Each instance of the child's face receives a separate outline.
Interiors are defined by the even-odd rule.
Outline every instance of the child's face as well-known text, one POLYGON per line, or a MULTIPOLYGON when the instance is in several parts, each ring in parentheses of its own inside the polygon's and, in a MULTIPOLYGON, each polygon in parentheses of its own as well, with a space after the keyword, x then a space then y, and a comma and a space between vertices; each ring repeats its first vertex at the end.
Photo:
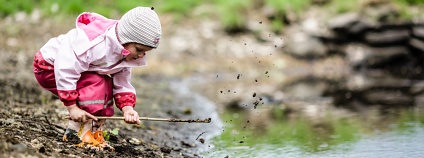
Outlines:
POLYGON ((139 58, 143 58, 146 54, 146 53, 154 48, 151 47, 136 43, 126 43, 128 44, 124 44, 124 48, 128 50, 130 53, 125 57, 126 61, 128 61, 135 60, 139 58))

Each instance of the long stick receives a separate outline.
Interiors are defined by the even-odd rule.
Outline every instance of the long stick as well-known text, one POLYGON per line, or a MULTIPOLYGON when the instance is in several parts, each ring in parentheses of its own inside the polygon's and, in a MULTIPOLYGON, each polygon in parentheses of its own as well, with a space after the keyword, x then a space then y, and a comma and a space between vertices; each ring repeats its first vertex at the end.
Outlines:
MULTIPOLYGON (((139 120, 154 121, 158 121, 175 122, 180 122, 197 123, 209 123, 211 122, 211 118, 206 119, 202 120, 198 119, 196 120, 190 120, 174 119, 159 118, 143 117, 139 117, 139 120)), ((118 120, 123 120, 126 118, 122 117, 97 117, 97 119, 101 119, 118 120)), ((67 119, 71 118, 68 115, 67 119)))

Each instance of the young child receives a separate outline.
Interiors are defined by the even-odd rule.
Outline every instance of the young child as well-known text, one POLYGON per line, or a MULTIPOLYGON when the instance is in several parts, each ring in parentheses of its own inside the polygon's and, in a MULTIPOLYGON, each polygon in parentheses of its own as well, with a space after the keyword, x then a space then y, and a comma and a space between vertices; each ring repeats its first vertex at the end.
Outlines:
POLYGON ((133 109, 136 102, 136 93, 135 89, 131 84, 131 68, 144 66, 146 65, 145 56, 148 51, 158 47, 159 41, 161 37, 161 25, 158 17, 153 8, 143 7, 137 7, 124 14, 120 20, 108 19, 98 14, 94 13, 85 12, 79 15, 76 20, 76 27, 67 33, 51 39, 36 53, 33 64, 35 77, 40 85, 45 89, 58 96, 68 110, 70 118, 64 138, 66 141, 68 133, 76 133, 82 142, 78 146, 93 146, 101 149, 105 147, 110 147, 105 141, 103 137, 102 132, 105 120, 97 120, 96 116, 110 116, 114 115, 114 102, 119 109, 123 112, 125 118, 125 122, 132 124, 140 124, 138 112, 133 109))

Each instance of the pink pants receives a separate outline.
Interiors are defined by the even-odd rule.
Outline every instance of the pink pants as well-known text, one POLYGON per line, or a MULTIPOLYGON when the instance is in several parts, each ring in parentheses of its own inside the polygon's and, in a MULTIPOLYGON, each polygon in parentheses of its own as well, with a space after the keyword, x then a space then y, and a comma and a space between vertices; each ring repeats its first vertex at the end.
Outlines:
MULTIPOLYGON (((114 112, 113 101, 113 79, 106 75, 101 75, 94 72, 82 72, 80 78, 77 82, 76 90, 79 95, 77 99, 77 106, 82 109, 93 115, 98 116, 113 116, 114 112)), ((53 66, 47 63, 42 57, 39 51, 34 58, 34 71, 35 77, 40 85, 45 89, 48 90, 57 96, 58 94, 55 78, 54 70, 53 66), (49 67, 49 69, 46 68, 49 67)))

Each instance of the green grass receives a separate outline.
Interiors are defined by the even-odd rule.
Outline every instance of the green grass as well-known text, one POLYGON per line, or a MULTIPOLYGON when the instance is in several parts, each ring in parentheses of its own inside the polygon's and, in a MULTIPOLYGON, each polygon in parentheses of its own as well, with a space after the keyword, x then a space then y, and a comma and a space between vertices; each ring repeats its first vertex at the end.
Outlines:
POLYGON ((44 16, 54 16, 58 14, 65 14, 76 15, 83 12, 96 12, 101 14, 105 16, 111 16, 113 12, 117 13, 122 14, 131 9, 137 6, 153 6, 154 2, 153 0, 145 0, 141 1, 131 0, 106 0, 102 1, 92 0, 73 0, 69 1, 47 0, 24 0, 14 1, 4 0, 0 0, 0 16, 4 17, 18 12, 22 12, 31 13, 33 9, 37 8, 41 10, 44 16), (51 9, 56 7, 58 9, 51 9))
POLYGON ((424 0, 396 0, 396 3, 397 5, 400 9, 400 15, 401 19, 410 20, 411 20, 413 15, 411 13, 409 10, 409 5, 415 5, 419 3, 422 4, 424 4, 424 0))
POLYGON ((32 11, 34 2, 33 0, 26 0, 14 1, 4 0, 0 0, 0 16, 6 16, 12 14, 13 14, 19 11, 23 11, 29 13, 32 11))
POLYGON ((176 1, 157 1, 155 4, 158 6, 160 6, 159 11, 161 12, 168 13, 172 13, 187 14, 194 8, 200 5, 203 1, 185 0, 180 0, 176 1))
MULTIPOLYGON (((214 17, 215 14, 227 31, 242 30, 246 27, 246 23, 249 18, 249 13, 253 10, 258 11, 262 8, 258 4, 270 7, 275 11, 274 18, 270 19, 271 27, 272 31, 279 33, 284 27, 283 19, 289 13, 300 17, 306 9, 311 6, 311 0, 267 0, 263 1, 247 0, 208 0, 204 1, 194 0, 139 0, 105 0, 101 1, 93 0, 24 0, 15 1, 7 0, 0 0, 0 17, 12 15, 18 12, 23 12, 30 13, 36 8, 41 10, 44 17, 51 17, 61 15, 70 15, 75 16, 82 12, 96 12, 110 18, 118 18, 127 11, 137 6, 142 6, 155 7, 155 10, 161 13, 172 14, 175 21, 179 21, 185 18, 191 18, 192 12, 198 7, 206 4, 212 6, 213 12, 205 16, 210 16, 214 17)), ((354 11, 359 11, 361 7, 358 0, 333 0, 324 6, 328 10, 337 14, 354 11)), ((392 0, 391 3, 395 4, 400 9, 400 18, 411 20, 412 16, 408 8, 412 5, 417 6, 423 6, 424 0, 392 0)))
POLYGON ((412 5, 417 4, 424 4, 424 0, 397 0, 395 1, 403 3, 404 2, 412 5))
POLYGON ((267 5, 273 8, 277 11, 278 14, 282 14, 288 11, 293 11, 297 13, 299 13, 310 5, 311 0, 265 0, 266 5, 267 5))
POLYGON ((232 1, 226 0, 215 0, 214 2, 217 12, 218 10, 218 15, 221 22, 225 27, 227 31, 233 31, 245 29, 244 28, 246 20, 249 17, 246 17, 246 13, 247 11, 251 6, 252 1, 244 0, 230 0, 232 1))
POLYGON ((282 20, 280 19, 274 19, 271 23, 271 30, 276 33, 280 33, 283 28, 284 30, 284 26, 285 26, 282 20))
POLYGON ((353 0, 335 0, 325 6, 328 10, 337 14, 339 14, 354 11, 358 11, 360 9, 360 5, 357 1, 353 0))

